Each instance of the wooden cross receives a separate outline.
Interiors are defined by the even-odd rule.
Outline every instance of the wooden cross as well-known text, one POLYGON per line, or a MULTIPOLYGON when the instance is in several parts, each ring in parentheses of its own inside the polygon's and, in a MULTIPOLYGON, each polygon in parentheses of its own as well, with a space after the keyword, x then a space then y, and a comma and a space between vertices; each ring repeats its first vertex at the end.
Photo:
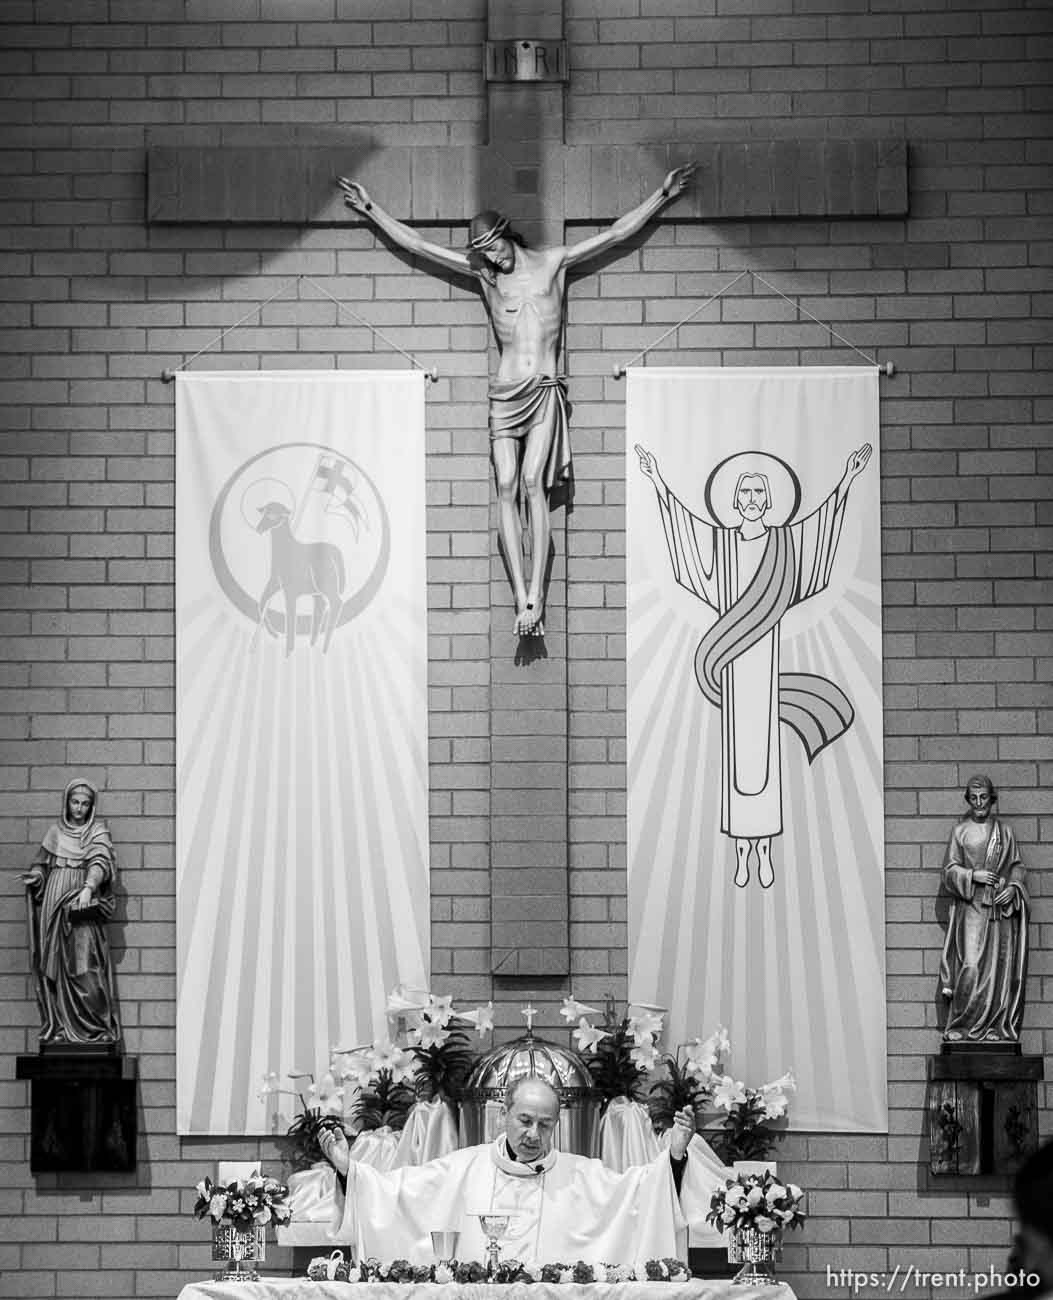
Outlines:
MULTIPOLYGON (((692 191, 663 213, 662 220, 904 215, 907 205, 905 142, 876 140, 682 141, 676 144, 567 146, 563 141, 563 85, 556 83, 514 83, 489 86, 490 141, 485 147, 368 147, 199 149, 160 147, 149 151, 148 220, 159 223, 235 223, 346 224, 349 218, 333 179, 343 173, 362 181, 390 213, 409 223, 466 223, 476 210, 493 207, 506 212, 531 243, 565 242, 568 222, 610 222, 645 199, 674 165, 693 158, 699 165, 692 191)), ((490 741, 491 969, 496 979, 563 977, 569 974, 568 833, 568 694, 566 636, 566 512, 557 513, 553 520, 554 557, 546 605, 545 656, 517 663, 510 631, 513 614, 506 574, 495 555, 491 569, 490 741)), ((488 0, 490 41, 559 41, 563 34, 562 0, 488 0)), ((490 536, 496 536, 496 502, 491 505, 490 536)))

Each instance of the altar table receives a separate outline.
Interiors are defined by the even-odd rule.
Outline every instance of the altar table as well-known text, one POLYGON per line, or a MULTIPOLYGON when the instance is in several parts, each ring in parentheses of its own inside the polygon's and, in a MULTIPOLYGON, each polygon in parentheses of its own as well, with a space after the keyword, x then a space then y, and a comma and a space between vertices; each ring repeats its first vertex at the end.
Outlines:
POLYGON ((263 1277, 256 1283, 237 1283, 206 1281, 186 1285, 177 1300, 762 1300, 796 1300, 794 1291, 786 1284, 757 1288, 733 1284, 726 1280, 692 1279, 686 1282, 559 1284, 537 1283, 471 1284, 354 1283, 263 1277))

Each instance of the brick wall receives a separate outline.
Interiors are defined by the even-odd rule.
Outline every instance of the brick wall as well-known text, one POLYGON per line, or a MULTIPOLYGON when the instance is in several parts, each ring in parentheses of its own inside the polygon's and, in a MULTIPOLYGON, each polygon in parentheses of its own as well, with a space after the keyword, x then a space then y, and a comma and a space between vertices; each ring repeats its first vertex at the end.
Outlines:
MULTIPOLYGON (((436 984, 465 997, 487 997, 488 471, 485 431, 486 322, 470 289, 412 271, 363 229, 147 228, 143 221, 146 142, 215 144, 277 138, 332 144, 361 129, 385 144, 483 140, 483 0, 7 0, 2 11, 2 338, 4 662, 0 698, 3 872, 0 1152, 7 1170, 0 1192, 0 1296, 169 1296, 208 1268, 203 1228, 188 1217, 193 1182, 218 1158, 274 1154, 267 1144, 174 1138, 172 394, 158 377, 297 272, 307 272, 444 373, 428 395, 433 910, 436 984), (71 774, 98 777, 125 874, 117 962, 128 1049, 141 1059, 142 1164, 136 1178, 29 1176, 27 1085, 14 1082, 13 1056, 35 1047, 36 1012, 28 980, 19 877, 71 774)), ((970 1270, 1003 1263, 1011 1231, 1005 1191, 958 1182, 933 1187, 922 1168, 924 1057, 935 1048, 936 868, 967 774, 991 770, 1032 869, 1035 904, 1025 1051, 1053 1048, 1049 683, 1050 365, 1050 64, 1053 12, 1033 0, 567 0, 573 78, 567 101, 567 142, 903 133, 911 144, 911 214, 908 220, 665 226, 572 286, 568 335, 579 484, 568 535, 573 987, 582 998, 625 992, 623 387, 610 368, 749 265, 866 350, 896 361, 896 378, 882 383, 890 1133, 887 1139, 791 1135, 779 1154, 786 1172, 811 1191, 812 1220, 787 1254, 786 1272, 802 1297, 848 1294, 824 1270, 970 1270)), ((855 361, 761 286, 745 283, 653 356, 665 364, 855 361)), ((307 289, 273 303, 202 366, 402 365, 307 289)), ((1040 1122, 1051 1130, 1048 1086, 1040 1122)))

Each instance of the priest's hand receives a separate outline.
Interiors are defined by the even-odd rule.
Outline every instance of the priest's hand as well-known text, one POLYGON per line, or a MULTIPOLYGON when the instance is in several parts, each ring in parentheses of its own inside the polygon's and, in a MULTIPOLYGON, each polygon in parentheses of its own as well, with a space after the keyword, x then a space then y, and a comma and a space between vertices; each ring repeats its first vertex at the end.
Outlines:
POLYGON ((318 1137, 319 1146, 323 1155, 339 1174, 344 1175, 348 1173, 350 1162, 349 1153, 350 1149, 347 1138, 342 1129, 334 1125, 326 1125, 319 1130, 318 1137))
POLYGON ((685 1158, 690 1141, 695 1132, 695 1118, 693 1109, 689 1107, 683 1107, 675 1112, 673 1125, 670 1136, 669 1154, 671 1158, 678 1161, 685 1158))

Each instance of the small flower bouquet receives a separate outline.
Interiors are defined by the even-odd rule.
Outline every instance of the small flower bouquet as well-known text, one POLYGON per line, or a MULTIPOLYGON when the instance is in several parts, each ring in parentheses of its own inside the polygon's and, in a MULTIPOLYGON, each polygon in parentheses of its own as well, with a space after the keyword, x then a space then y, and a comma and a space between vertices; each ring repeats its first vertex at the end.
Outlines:
POLYGON ((227 1222, 240 1232, 247 1232, 272 1222, 279 1224, 287 1222, 290 1216, 287 1186, 275 1179, 256 1174, 249 1178, 236 1180, 225 1186, 214 1184, 208 1176, 196 1185, 198 1199, 194 1207, 194 1216, 200 1220, 208 1216, 216 1226, 227 1222))
POLYGON ((733 1233, 750 1230, 766 1234, 781 1233, 783 1229, 801 1227, 806 1216, 799 1208, 803 1200, 803 1191, 793 1183, 783 1184, 767 1170, 762 1174, 741 1174, 713 1193, 706 1221, 719 1230, 727 1230, 733 1233))
MULTIPOLYGON (((525 1264, 512 1258, 500 1261, 494 1274, 490 1276, 487 1265, 479 1261, 447 1261, 434 1265, 414 1265, 403 1259, 383 1262, 375 1258, 367 1258, 351 1269, 351 1281, 413 1283, 433 1281, 440 1284, 455 1282, 463 1284, 487 1282, 505 1284, 541 1282, 563 1284, 575 1283, 648 1281, 663 1282, 682 1282, 691 1279, 690 1269, 683 1261, 671 1257, 646 1261, 644 1275, 638 1278, 632 1266, 578 1261, 574 1263, 553 1262, 542 1265, 525 1264)), ((329 1262, 321 1256, 312 1266, 317 1265, 317 1278, 324 1280, 329 1262)))
POLYGON ((689 1281, 691 1277, 690 1271, 686 1264, 678 1259, 671 1257, 648 1260, 645 1264, 645 1274, 648 1281, 672 1281, 676 1282, 689 1281))

